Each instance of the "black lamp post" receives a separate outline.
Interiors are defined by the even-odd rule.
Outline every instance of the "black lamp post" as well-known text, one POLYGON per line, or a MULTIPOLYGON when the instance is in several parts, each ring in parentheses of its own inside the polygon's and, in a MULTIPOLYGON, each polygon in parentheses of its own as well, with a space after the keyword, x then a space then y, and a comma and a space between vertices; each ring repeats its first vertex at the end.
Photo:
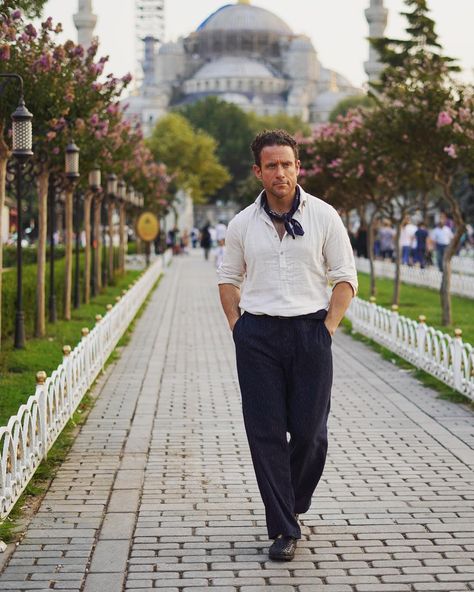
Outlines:
POLYGON ((58 192, 63 188, 63 184, 59 176, 51 172, 49 178, 48 190, 49 214, 48 213, 50 232, 49 240, 50 242, 50 276, 49 299, 49 321, 54 324, 57 320, 56 296, 55 285, 55 245, 56 223, 56 197, 58 192))
POLYGON ((93 251, 92 250, 91 273, 91 293, 94 298, 97 294, 95 266, 95 259, 94 252, 98 247, 96 243, 98 237, 94 237, 94 209, 96 194, 98 193, 101 186, 101 171, 99 167, 95 167, 89 174, 89 186, 93 194, 91 205, 91 243, 93 251))
MULTIPOLYGON (((117 192, 118 182, 117 177, 113 172, 107 176, 107 191, 102 202, 103 210, 102 242, 103 246, 102 269, 102 282, 103 286, 106 286, 108 281, 107 264, 106 228, 108 200, 113 200, 117 192)), ((110 243, 109 249, 113 248, 110 243)))
POLYGON ((33 155, 32 146, 32 120, 33 116, 25 106, 23 88, 23 79, 17 74, 9 73, 11 74, 0 74, 0 77, 9 78, 13 78, 19 81, 20 85, 20 100, 17 108, 11 116, 12 120, 12 153, 16 160, 17 164, 16 178, 17 222, 17 289, 15 323, 14 346, 17 350, 25 348, 25 336, 23 302, 22 267, 22 177, 24 165, 27 159, 33 155))
MULTIPOLYGON (((79 207, 79 195, 78 191, 73 191, 73 195, 74 203, 73 205, 74 211, 73 217, 75 222, 75 264, 74 287, 73 300, 74 308, 78 308, 80 299, 79 290, 79 263, 80 241, 79 207)), ((80 150, 72 140, 71 141, 66 148, 65 155, 65 171, 66 177, 71 184, 73 190, 79 177, 79 154, 80 150)))

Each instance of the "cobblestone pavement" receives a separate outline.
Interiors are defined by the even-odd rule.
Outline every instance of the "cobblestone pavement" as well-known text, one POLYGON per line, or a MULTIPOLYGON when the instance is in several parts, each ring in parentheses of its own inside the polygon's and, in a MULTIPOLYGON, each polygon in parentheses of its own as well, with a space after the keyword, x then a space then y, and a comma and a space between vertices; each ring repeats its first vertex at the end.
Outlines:
POLYGON ((168 592, 198 592, 213 588, 215 592, 338 592, 441 591, 474 590, 474 561, 473 414, 463 407, 439 399, 410 376, 348 336, 338 333, 334 346, 336 365, 328 465, 310 512, 303 517, 303 537, 293 563, 273 563, 267 560, 267 542, 261 502, 257 491, 241 419, 232 340, 219 307, 213 266, 196 254, 175 260, 138 324, 130 344, 96 390, 97 401, 72 450, 0 578, 0 590, 51 590, 97 592, 160 590, 168 592))

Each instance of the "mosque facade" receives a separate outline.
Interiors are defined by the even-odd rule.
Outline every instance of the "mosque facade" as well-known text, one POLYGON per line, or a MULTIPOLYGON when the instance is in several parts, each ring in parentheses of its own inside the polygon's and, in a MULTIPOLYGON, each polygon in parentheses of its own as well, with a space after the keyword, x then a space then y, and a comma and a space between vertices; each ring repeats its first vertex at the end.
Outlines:
POLYGON ((211 14, 190 35, 159 45, 153 37, 145 38, 144 80, 138 92, 127 99, 129 116, 140 119, 146 134, 151 132, 157 120, 171 108, 195 102, 208 96, 216 96, 241 108, 262 115, 282 113, 299 116, 304 121, 315 124, 327 120, 332 109, 345 97, 361 94, 361 90, 340 74, 323 66, 309 37, 296 33, 277 15, 246 0, 240 0, 234 4, 226 4, 211 14))
MULTIPOLYGON (((252 4, 250 0, 239 0, 235 3, 224 5, 210 15, 190 34, 175 41, 162 43, 151 34, 144 37, 143 79, 139 88, 128 99, 128 116, 141 121, 145 134, 150 134, 157 121, 173 107, 196 102, 208 96, 216 96, 241 108, 262 115, 282 113, 299 116, 303 121, 315 124, 326 121, 333 108, 346 97, 363 93, 340 74, 321 65, 311 39, 306 36, 295 33, 282 19, 272 12, 252 4)), ((80 42, 86 46, 91 42, 96 19, 92 11, 92 0, 78 0, 79 9, 74 18, 80 42)), ((365 13, 369 26, 369 37, 382 37, 387 23, 387 10, 384 6, 384 0, 370 0, 370 5, 365 13)), ((370 82, 377 78, 382 68, 375 50, 371 47, 368 60, 364 65, 370 82)), ((148 3, 153 11, 163 12, 164 0, 141 0, 142 4, 148 3)))

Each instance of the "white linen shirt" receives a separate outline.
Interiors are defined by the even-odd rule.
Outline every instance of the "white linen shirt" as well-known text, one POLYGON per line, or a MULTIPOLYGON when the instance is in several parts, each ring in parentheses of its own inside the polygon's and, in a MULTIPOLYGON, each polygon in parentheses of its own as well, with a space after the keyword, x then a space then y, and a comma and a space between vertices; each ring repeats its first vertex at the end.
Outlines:
POLYGON ((300 186, 300 205, 294 216, 302 225, 305 234, 294 239, 286 232, 281 241, 271 219, 261 205, 262 192, 254 203, 236 215, 229 224, 226 237, 226 249, 223 262, 218 271, 218 284, 231 284, 241 288, 240 308, 250 313, 289 317, 307 314, 328 308, 330 296, 327 285, 347 282, 351 285, 355 295, 358 287, 357 276, 353 254, 348 235, 340 217, 333 207, 321 200, 304 192, 300 186))

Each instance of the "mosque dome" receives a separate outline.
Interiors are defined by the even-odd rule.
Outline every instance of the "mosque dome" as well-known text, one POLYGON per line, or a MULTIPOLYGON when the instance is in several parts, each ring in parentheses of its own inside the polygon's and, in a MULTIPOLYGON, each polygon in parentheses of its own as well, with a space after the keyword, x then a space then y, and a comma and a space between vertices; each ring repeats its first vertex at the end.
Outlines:
POLYGON ((275 77, 270 68, 260 62, 242 57, 225 56, 211 62, 207 63, 195 74, 193 78, 198 80, 202 80, 214 78, 242 78, 265 79, 271 79, 275 77))
POLYGON ((274 33, 280 35, 291 36, 293 33, 290 27, 278 16, 267 10, 250 4, 241 0, 236 4, 228 4, 223 6, 214 12, 199 25, 197 32, 226 31, 250 31, 254 32, 258 31, 274 33))

